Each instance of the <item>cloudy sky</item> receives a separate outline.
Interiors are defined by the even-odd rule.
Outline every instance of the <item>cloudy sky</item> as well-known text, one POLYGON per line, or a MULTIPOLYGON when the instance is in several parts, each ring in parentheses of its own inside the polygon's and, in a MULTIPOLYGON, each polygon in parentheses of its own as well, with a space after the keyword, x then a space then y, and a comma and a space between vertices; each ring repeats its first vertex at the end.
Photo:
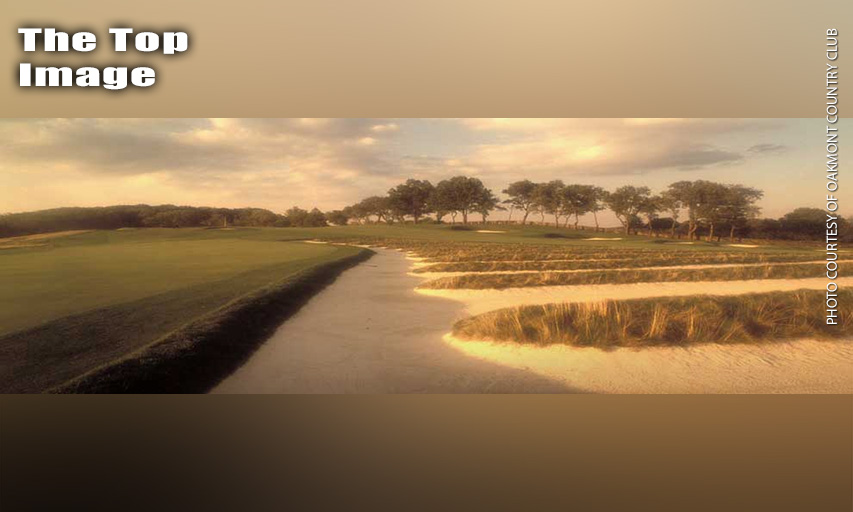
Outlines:
POLYGON ((8 119, 0 121, 0 213, 57 207, 140 203, 264 207, 280 213, 293 205, 335 210, 368 195, 381 194, 408 177, 437 181, 460 174, 479 177, 498 193, 508 182, 525 178, 537 181, 561 179, 567 183, 595 184, 612 189, 624 184, 647 185, 657 192, 676 180, 703 179, 754 186, 766 191, 761 204, 764 215, 777 217, 798 206, 822 207, 824 158, 823 137, 825 123, 818 119, 509 119, 8 119))

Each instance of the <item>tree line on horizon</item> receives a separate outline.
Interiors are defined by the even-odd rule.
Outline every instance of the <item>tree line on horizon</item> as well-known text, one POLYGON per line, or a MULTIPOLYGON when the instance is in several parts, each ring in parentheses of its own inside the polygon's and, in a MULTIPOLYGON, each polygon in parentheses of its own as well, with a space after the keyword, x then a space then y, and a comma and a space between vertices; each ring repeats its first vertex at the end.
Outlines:
POLYGON ((0 215, 0 237, 79 229, 111 229, 141 227, 205 227, 216 228, 239 227, 321 227, 330 224, 367 223, 444 222, 470 224, 472 215, 478 214, 484 224, 494 211, 508 211, 509 220, 524 225, 531 222, 531 216, 539 216, 539 222, 565 228, 570 224, 578 230, 581 216, 592 214, 595 222, 594 230, 599 231, 598 212, 612 210, 626 234, 644 232, 651 236, 686 237, 692 241, 702 236, 709 240, 727 235, 731 240, 744 237, 775 239, 819 239, 825 232, 825 211, 815 208, 798 208, 779 219, 757 218, 760 211, 756 203, 764 194, 758 189, 703 180, 674 182, 659 194, 653 194, 649 187, 626 185, 609 191, 597 186, 581 184, 566 184, 560 180, 537 183, 525 179, 511 183, 501 192, 508 198, 501 200, 476 177, 457 176, 433 184, 426 180, 410 179, 392 188, 383 196, 371 196, 340 210, 325 212, 292 207, 282 214, 259 208, 222 208, 164 205, 124 205, 104 207, 73 207, 0 215))
POLYGON ((725 234, 732 240, 748 235, 766 238, 811 238, 821 236, 825 223, 824 211, 816 208, 798 208, 779 219, 758 219, 760 210, 756 204, 763 196, 762 190, 737 184, 725 184, 704 180, 674 182, 658 194, 653 194, 650 187, 625 185, 610 191, 598 186, 582 184, 566 184, 560 180, 537 183, 527 180, 512 182, 501 192, 508 197, 502 201, 477 178, 458 176, 440 182, 434 186, 427 180, 410 179, 391 189, 386 196, 372 196, 339 211, 331 212, 329 218, 339 225, 350 221, 386 223, 403 222, 410 217, 415 224, 428 215, 433 215, 436 223, 449 216, 454 224, 460 215, 462 224, 468 224, 470 213, 480 214, 484 224, 490 213, 496 210, 509 211, 509 223, 516 212, 522 225, 528 224, 530 215, 539 215, 541 225, 550 217, 555 227, 568 227, 570 221, 577 230, 581 216, 593 214, 596 232, 600 230, 598 211, 611 210, 627 234, 646 231, 649 236, 667 234, 672 238, 685 236, 691 241, 703 236, 708 240, 719 239, 725 234))
POLYGON ((294 206, 282 215, 262 208, 223 208, 165 205, 151 206, 142 204, 99 207, 69 207, 0 215, 0 236, 5 237, 59 231, 86 229, 109 229, 159 227, 170 228, 197 227, 225 228, 234 227, 320 227, 328 225, 326 215, 318 209, 306 210, 294 206))

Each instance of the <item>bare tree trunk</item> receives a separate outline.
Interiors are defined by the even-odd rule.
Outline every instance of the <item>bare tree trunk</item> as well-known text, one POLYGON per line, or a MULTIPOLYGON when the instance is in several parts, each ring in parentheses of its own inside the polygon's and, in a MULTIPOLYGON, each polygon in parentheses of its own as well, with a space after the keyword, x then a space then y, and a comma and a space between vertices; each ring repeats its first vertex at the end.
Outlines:
POLYGON ((710 242, 713 241, 715 227, 713 222, 709 224, 709 232, 707 240, 710 242))
POLYGON ((598 232, 599 230, 599 222, 597 217, 597 213, 594 209, 593 212, 595 223, 595 232, 598 232))
POLYGON ((670 230, 670 236, 671 238, 675 238, 676 221, 673 217, 670 230))
POLYGON ((735 233, 735 227, 733 223, 730 228, 730 232, 729 236, 730 242, 734 242, 736 240, 734 239, 735 233))
POLYGON ((574 229, 577 230, 578 230, 579 218, 578 214, 576 212, 575 215, 574 229))
POLYGON ((688 238, 691 242, 692 241, 696 239, 696 231, 698 227, 696 223, 696 222, 691 220, 689 224, 688 234, 688 238))
POLYGON ((521 224, 523 226, 525 225, 530 212, 529 210, 525 210, 525 211, 521 224))
POLYGON ((461 213, 462 213, 463 221, 463 225, 467 225, 468 221, 468 214, 467 210, 462 210, 461 213))

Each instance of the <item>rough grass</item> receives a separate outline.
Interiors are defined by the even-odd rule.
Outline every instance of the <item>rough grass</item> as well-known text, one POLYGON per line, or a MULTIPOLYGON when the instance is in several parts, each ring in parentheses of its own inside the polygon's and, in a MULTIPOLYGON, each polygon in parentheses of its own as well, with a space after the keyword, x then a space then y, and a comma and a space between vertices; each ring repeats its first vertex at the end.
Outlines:
POLYGON ((418 255, 433 261, 446 262, 514 261, 540 261, 594 259, 605 259, 613 257, 642 256, 658 255, 660 251, 627 248, 620 250, 586 249, 557 249, 549 247, 526 246, 509 246, 475 247, 465 247, 455 248, 445 247, 423 248, 407 248, 418 255))
POLYGON ((570 273, 549 272, 517 274, 472 274, 444 277, 423 283, 420 287, 427 289, 497 289, 544 286, 612 284, 658 282, 720 281, 770 279, 796 279, 820 276, 824 263, 807 264, 788 264, 740 267, 681 269, 619 270, 611 270, 570 273))
MULTIPOLYGON (((781 247, 765 247, 760 251, 739 249, 714 244, 680 245, 663 246, 645 241, 628 240, 616 242, 594 242, 570 239, 546 239, 537 234, 522 242, 518 242, 518 236, 508 237, 506 241, 475 242, 471 241, 372 237, 352 237, 346 238, 324 237, 326 240, 402 250, 418 256, 429 262, 439 263, 458 262, 515 262, 600 260, 620 258, 674 259, 688 257, 698 258, 705 256, 712 258, 757 262, 766 261, 798 261, 815 259, 815 252, 781 247)), ((444 233, 454 233, 450 229, 444 233)))
MULTIPOLYGON (((553 344, 600 347, 675 345, 688 345, 700 343, 746 343, 767 342, 798 338, 831 339, 850 337, 853 333, 853 311, 843 311, 838 325, 825 325, 825 295, 823 291, 800 290, 795 292, 779 292, 733 296, 694 296, 688 297, 539 305, 496 310, 459 321, 453 328, 453 334, 460 339, 526 343, 542 345, 553 344)), ((840 291, 838 299, 840 303, 849 303, 853 298, 853 291, 840 291)))
POLYGON ((595 260, 539 261, 503 261, 455 262, 437 263, 415 269, 415 273, 442 272, 482 272, 570 270, 603 269, 688 265, 729 264, 746 264, 819 261, 821 255, 797 254, 743 254, 739 253, 727 254, 687 253, 689 254, 669 255, 641 256, 633 258, 615 258, 595 260))
POLYGON ((480 246, 432 247, 421 248, 416 246, 402 247, 415 253, 419 256, 435 262, 510 262, 605 259, 622 258, 670 259, 687 258, 728 258, 735 262, 739 257, 744 261, 762 261, 763 256, 767 262, 776 257, 780 261, 787 258, 815 259, 815 255, 801 252, 783 252, 763 253, 722 250, 694 250, 682 248, 678 249, 634 248, 629 247, 608 249, 597 247, 584 248, 502 244, 498 246, 493 245, 484 247, 480 246))

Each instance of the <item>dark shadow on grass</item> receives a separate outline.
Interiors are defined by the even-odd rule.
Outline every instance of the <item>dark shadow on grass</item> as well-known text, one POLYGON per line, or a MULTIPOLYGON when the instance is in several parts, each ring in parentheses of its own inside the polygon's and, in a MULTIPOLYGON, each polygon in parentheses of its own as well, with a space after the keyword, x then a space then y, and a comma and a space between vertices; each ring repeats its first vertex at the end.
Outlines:
MULTIPOLYGON (((372 256, 371 251, 362 251, 355 255, 307 269, 271 286, 242 297, 182 327, 149 345, 129 355, 88 372, 49 391, 62 393, 204 393, 238 367, 280 324, 297 311, 308 299, 334 280, 340 273, 372 256)), ((84 331, 73 333, 86 339, 108 340, 97 336, 105 333, 84 331)))
POLYGON ((541 234, 541 238, 552 239, 570 239, 575 240, 585 238, 589 234, 573 233, 567 233, 551 232, 541 234))

